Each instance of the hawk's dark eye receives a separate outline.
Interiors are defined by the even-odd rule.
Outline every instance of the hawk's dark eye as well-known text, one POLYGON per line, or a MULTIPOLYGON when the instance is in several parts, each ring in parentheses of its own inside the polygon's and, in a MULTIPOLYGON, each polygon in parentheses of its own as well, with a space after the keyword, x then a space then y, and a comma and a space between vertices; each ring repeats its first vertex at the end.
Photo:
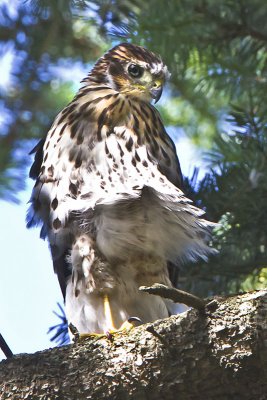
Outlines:
POLYGON ((143 75, 144 69, 138 65, 134 64, 130 64, 128 67, 128 71, 131 76, 135 78, 139 78, 143 75))

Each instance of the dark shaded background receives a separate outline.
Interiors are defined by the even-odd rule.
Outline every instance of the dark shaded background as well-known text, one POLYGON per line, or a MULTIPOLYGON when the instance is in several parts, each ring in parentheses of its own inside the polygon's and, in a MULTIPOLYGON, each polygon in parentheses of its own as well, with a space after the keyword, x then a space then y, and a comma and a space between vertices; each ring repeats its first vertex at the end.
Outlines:
POLYGON ((180 266, 178 286, 202 296, 248 290, 266 286, 267 276, 266 233, 267 219, 267 130, 266 126, 267 112, 267 51, 267 6, 264 0, 243 1, 239 0, 194 0, 190 1, 174 0, 166 2, 158 0, 136 1, 17 1, 0 3, 0 56, 11 60, 10 78, 0 89, 0 196, 7 201, 17 201, 19 191, 24 189, 30 162, 28 153, 40 138, 44 136, 57 112, 71 99, 77 86, 73 81, 76 70, 87 69, 106 50, 118 42, 128 40, 145 46, 161 55, 172 74, 167 101, 160 108, 166 127, 177 127, 175 135, 184 132, 201 151, 208 171, 204 177, 195 170, 192 176, 185 177, 186 191, 197 204, 206 210, 208 219, 222 223, 215 231, 212 245, 219 250, 218 256, 211 258, 208 263, 180 266), (62 79, 67 70, 69 75, 62 79))

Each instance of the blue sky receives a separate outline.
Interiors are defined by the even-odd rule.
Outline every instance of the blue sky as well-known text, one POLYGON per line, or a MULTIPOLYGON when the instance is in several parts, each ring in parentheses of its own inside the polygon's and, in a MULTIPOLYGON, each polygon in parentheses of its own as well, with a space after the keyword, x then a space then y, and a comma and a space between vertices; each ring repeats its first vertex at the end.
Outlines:
MULTIPOLYGON (((0 201, 0 218, 1 224, 0 239, 1 261, 0 298, 0 332, 14 353, 29 353, 47 348, 52 346, 47 333, 49 327, 60 322, 58 318, 53 314, 53 310, 57 310, 57 302, 63 302, 57 279, 54 273, 47 243, 40 239, 38 229, 27 230, 25 224, 25 218, 33 182, 28 180, 26 185, 27 189, 19 194, 20 204, 16 204, 0 201)), ((179 130, 179 140, 177 147, 183 173, 190 176, 193 171, 193 166, 202 166, 199 154, 190 141, 179 130)), ((89 69, 83 70, 80 65, 76 63, 70 70, 69 65, 54 67, 54 76, 59 82, 72 80, 76 90, 79 85, 80 80, 85 76, 89 69)), ((0 64, 0 89, 6 90, 10 82, 10 73, 13 57, 13 48, 7 48, 5 55, 1 53, 0 64)), ((0 114, 0 126, 5 116, 0 114)), ((167 97, 166 93, 162 100, 162 104, 167 97)), ((8 2, 0 0, 0 5, 8 2)), ((0 350, 0 360, 4 357, 0 350)), ((175 133, 174 127, 169 132, 175 133)), ((13 6, 18 2, 13 0, 13 6)))
POLYGON ((50 347, 51 343, 47 334, 48 327, 59 322, 58 318, 51 312, 57 308, 56 302, 61 300, 61 294, 52 267, 50 257, 46 243, 38 238, 38 230, 27 230, 25 226, 25 216, 29 194, 29 190, 20 194, 21 205, 17 205, 4 202, 0 202, 1 240, 1 276, 0 287, 1 333, 14 353, 31 352, 50 347))

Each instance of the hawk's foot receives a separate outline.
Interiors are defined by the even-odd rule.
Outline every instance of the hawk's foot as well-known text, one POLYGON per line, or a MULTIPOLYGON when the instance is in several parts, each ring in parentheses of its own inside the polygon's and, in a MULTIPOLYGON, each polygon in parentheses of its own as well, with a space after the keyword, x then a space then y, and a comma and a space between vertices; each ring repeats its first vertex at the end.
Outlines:
POLYGON ((136 326, 136 322, 140 324, 143 322, 137 317, 130 317, 129 319, 122 324, 120 328, 116 329, 115 327, 112 327, 105 332, 101 333, 79 333, 77 329, 73 324, 69 324, 69 328, 71 332, 74 337, 74 342, 82 342, 83 340, 90 339, 98 340, 104 338, 108 339, 109 340, 113 340, 114 336, 118 335, 119 334, 125 334, 127 333, 136 326))
POLYGON ((136 326, 135 322, 142 323, 141 319, 137 317, 131 317, 121 325, 119 329, 113 328, 109 329, 106 333, 106 337, 111 340, 113 340, 112 339, 114 335, 127 333, 136 326))
POLYGON ((74 337, 74 341, 81 341, 88 338, 95 339, 97 340, 102 338, 106 338, 112 340, 115 335, 120 334, 128 333, 132 329, 135 327, 135 322, 142 323, 139 317, 131 317, 126 321, 117 329, 114 324, 111 309, 109 297, 106 293, 103 297, 103 305, 104 313, 106 324, 106 331, 102 333, 79 333, 76 327, 71 324, 70 323, 69 328, 74 337))
POLYGON ((104 303, 104 313, 108 328, 106 332, 106 336, 112 340, 112 336, 118 333, 126 333, 133 328, 134 328, 134 326, 133 322, 136 321, 143 323, 142 322, 138 317, 131 317, 126 321, 122 324, 120 328, 115 328, 114 325, 111 309, 110 302, 109 298, 107 294, 105 294, 103 299, 104 303))
POLYGON ((107 337, 108 336, 104 333, 79 333, 76 327, 71 323, 69 325, 69 329, 71 332, 74 338, 74 342, 81 342, 85 339, 96 339, 96 340, 107 337))

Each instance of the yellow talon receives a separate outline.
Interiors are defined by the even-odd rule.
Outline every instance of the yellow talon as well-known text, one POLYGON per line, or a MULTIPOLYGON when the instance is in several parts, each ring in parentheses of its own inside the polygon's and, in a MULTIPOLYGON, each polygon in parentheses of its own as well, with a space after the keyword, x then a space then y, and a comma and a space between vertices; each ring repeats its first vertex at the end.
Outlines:
POLYGON ((103 338, 107 338, 111 340, 113 335, 126 333, 135 327, 134 326, 133 322, 136 321, 140 323, 143 322, 139 318, 135 317, 131 317, 120 326, 120 328, 115 328, 113 320, 112 315, 109 299, 107 294, 104 295, 104 313, 107 325, 107 331, 104 333, 79 333, 75 327, 70 323, 69 327, 74 337, 74 341, 81 341, 88 338, 95 339, 97 340, 103 338))
POLYGON ((134 328, 134 324, 132 322, 136 321, 141 322, 140 318, 134 317, 133 317, 126 321, 117 329, 114 325, 110 304, 110 302, 107 294, 105 294, 104 297, 104 313, 107 323, 108 329, 106 335, 107 337, 111 338, 111 335, 118 333, 125 333, 133 328, 134 328))

